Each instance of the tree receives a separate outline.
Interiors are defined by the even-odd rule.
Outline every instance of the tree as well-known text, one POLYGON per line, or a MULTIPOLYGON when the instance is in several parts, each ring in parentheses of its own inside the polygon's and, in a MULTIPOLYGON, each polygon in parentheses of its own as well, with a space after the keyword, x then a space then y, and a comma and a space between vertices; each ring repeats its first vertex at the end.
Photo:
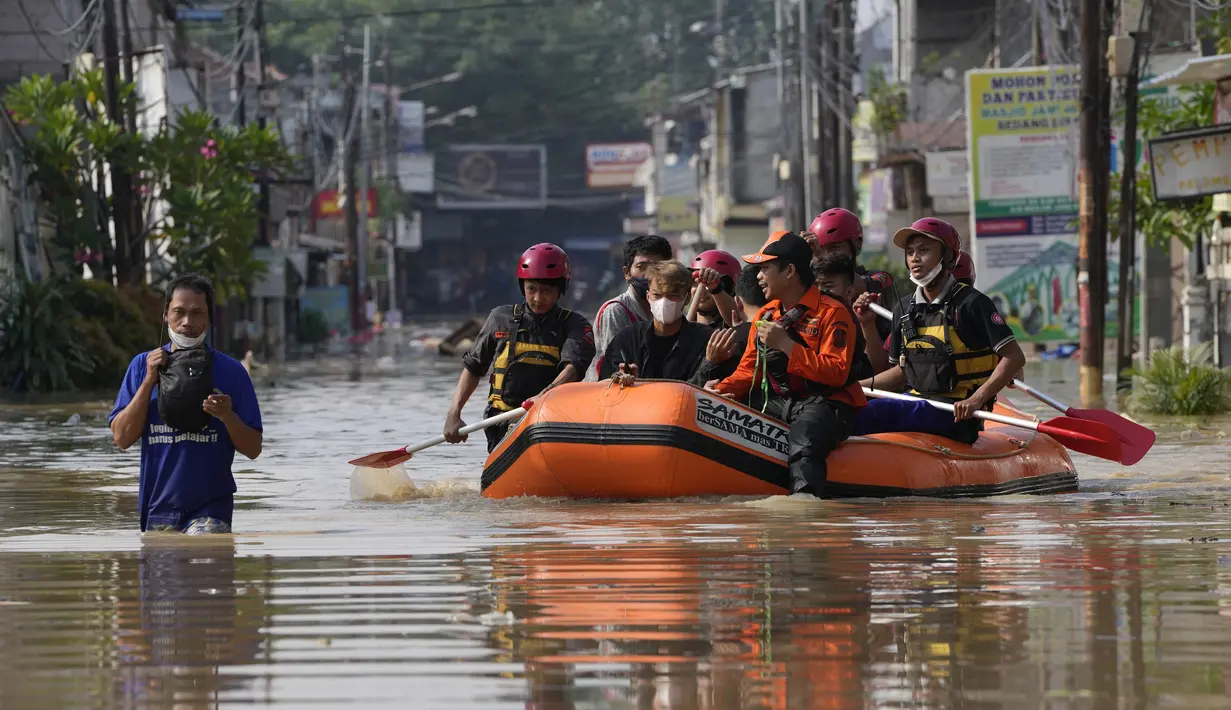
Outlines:
MULTIPOLYGON (((1208 196, 1185 201, 1161 201, 1155 199, 1150 170, 1138 171, 1136 186, 1135 228, 1152 245, 1166 245, 1173 238, 1179 239, 1186 247, 1191 248, 1197 235, 1208 227, 1212 208, 1212 198, 1208 196)), ((1138 117, 1139 134, 1142 141, 1167 133, 1197 128, 1209 124, 1213 115, 1214 97, 1214 85, 1206 83, 1180 87, 1183 100, 1173 108, 1156 99, 1142 99, 1139 104, 1138 117)), ((1116 188, 1109 195, 1109 232, 1112 240, 1119 239, 1119 192, 1116 188)), ((1111 184, 1118 186, 1120 182, 1119 173, 1112 175, 1111 184)))
MULTIPOLYGON (((135 239, 152 241, 149 253, 157 277, 168 278, 178 273, 201 271, 214 279, 220 300, 244 294, 245 285, 262 272, 263 264, 254 258, 251 249, 259 218, 253 187, 255 172, 277 173, 290 166, 290 158, 276 133, 253 125, 240 129, 218 126, 213 116, 203 111, 185 111, 152 135, 131 135, 108 120, 99 99, 102 94, 102 73, 94 70, 60 83, 44 75, 26 77, 8 89, 6 103, 13 118, 26 127, 25 151, 45 212, 54 223, 52 259, 59 274, 81 273, 81 265, 88 263, 109 281, 110 268, 106 268, 111 245, 92 207, 103 204, 93 187, 93 179, 101 164, 100 156, 111 155, 134 177, 143 220, 135 231, 135 239)), ((119 93, 124 103, 136 101, 132 84, 121 82, 119 93)), ((147 264, 134 264, 139 273, 147 264)))

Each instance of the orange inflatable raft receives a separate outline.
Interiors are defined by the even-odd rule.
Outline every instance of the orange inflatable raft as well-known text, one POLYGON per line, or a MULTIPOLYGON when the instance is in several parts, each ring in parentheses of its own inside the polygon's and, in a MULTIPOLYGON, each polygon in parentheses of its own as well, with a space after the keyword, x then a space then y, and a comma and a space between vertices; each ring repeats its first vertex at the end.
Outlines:
MULTIPOLYGON (((490 498, 529 496, 635 500, 710 495, 788 495, 790 480, 786 464, 788 431, 785 423, 678 381, 645 381, 626 388, 606 383, 577 383, 558 387, 537 400, 526 416, 516 423, 486 461, 482 477, 483 495, 490 498)), ((896 433, 850 438, 829 456, 826 497, 879 497, 900 496, 971 497, 1025 493, 1041 494, 1076 491, 1079 480, 1067 451, 1051 437, 1025 429, 990 423, 973 446, 926 434, 896 433)))

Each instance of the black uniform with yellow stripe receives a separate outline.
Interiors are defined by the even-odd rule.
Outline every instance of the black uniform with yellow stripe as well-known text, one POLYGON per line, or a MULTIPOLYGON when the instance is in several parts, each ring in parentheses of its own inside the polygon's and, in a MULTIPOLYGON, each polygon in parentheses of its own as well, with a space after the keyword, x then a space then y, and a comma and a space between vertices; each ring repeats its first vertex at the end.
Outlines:
MULTIPOLYGON (((463 365, 471 374, 481 377, 491 369, 490 387, 485 417, 520 407, 525 400, 536 395, 553 382, 565 366, 572 364, 580 375, 584 375, 595 354, 593 331, 588 320, 576 312, 557 306, 544 315, 535 315, 525 303, 498 307, 492 311, 471 348, 462 358, 463 365)), ((490 452, 507 430, 506 426, 487 428, 490 452)))
MULTIPOLYGON (((890 362, 901 365, 911 393, 933 399, 957 402, 966 399, 991 377, 999 361, 998 352, 1016 338, 990 299, 977 290, 950 277, 939 298, 928 304, 919 291, 902 300, 894 310, 893 321, 896 325, 890 340, 890 362)), ((970 419, 969 426, 981 429, 982 420, 970 419)))

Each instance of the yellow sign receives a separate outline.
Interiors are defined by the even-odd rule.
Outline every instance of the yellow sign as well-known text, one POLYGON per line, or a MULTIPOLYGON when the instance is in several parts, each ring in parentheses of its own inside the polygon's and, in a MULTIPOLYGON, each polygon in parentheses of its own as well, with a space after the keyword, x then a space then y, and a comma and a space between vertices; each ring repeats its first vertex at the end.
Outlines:
POLYGON ((699 212, 697 199, 684 196, 665 196, 659 198, 656 209, 659 234, 675 233, 687 231, 697 231, 699 227, 699 212))

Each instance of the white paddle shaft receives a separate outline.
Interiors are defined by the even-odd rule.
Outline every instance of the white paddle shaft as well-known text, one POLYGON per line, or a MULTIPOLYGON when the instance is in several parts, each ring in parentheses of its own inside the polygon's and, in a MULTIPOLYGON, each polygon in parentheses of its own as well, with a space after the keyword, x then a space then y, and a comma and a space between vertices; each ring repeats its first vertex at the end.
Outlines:
MULTIPOLYGON (((518 419, 526 413, 525 409, 520 407, 461 428, 458 433, 465 435, 508 421, 518 419)), ((405 447, 404 452, 411 454, 443 443, 447 440, 442 434, 430 439, 405 447)))
MULTIPOLYGON (((953 404, 902 394, 880 390, 873 390, 864 386, 863 390, 866 396, 913 402, 924 402, 936 408, 952 412, 955 408, 953 404)), ((973 413, 973 417, 981 419, 1038 431, 1038 423, 1032 421, 1010 417, 989 412, 978 410, 973 413)))

